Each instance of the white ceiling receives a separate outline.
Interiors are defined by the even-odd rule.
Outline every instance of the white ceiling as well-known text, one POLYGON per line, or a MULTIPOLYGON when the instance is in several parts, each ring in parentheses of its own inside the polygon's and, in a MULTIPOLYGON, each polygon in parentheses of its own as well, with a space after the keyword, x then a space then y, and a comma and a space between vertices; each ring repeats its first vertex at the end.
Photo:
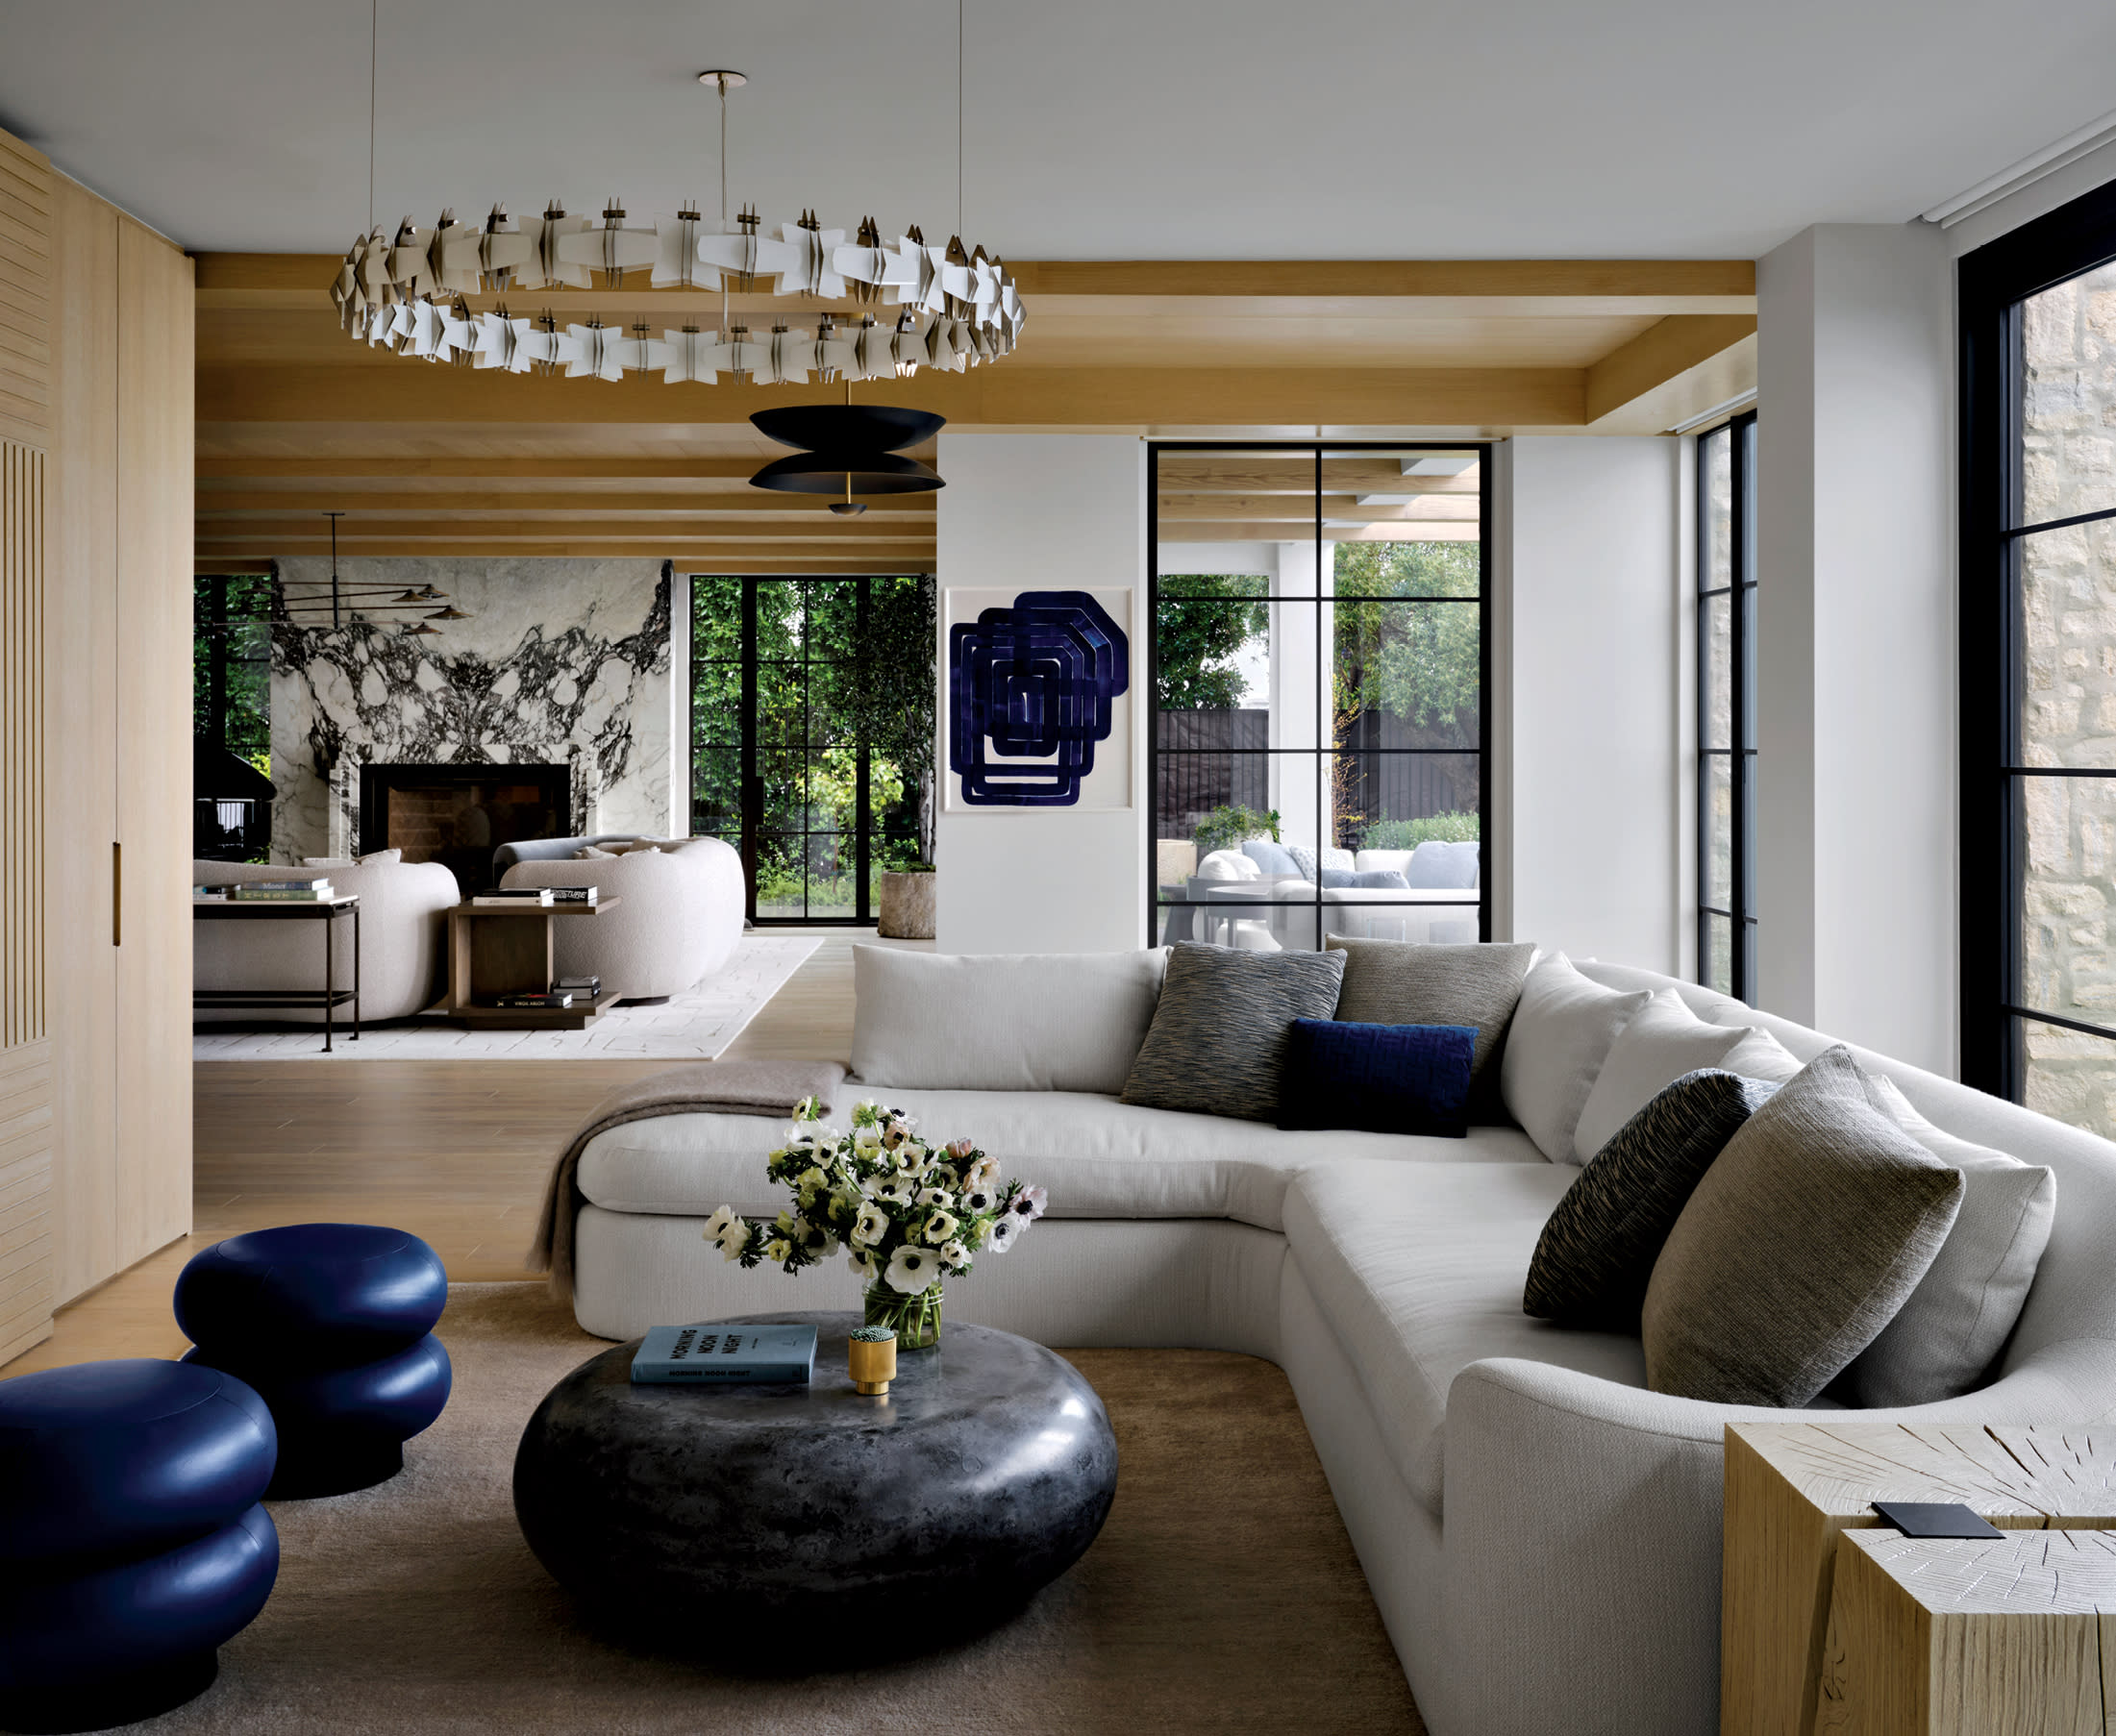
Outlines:
MULTIPOLYGON (((2098 0, 1498 0, 1443 6, 1349 0, 966 0, 966 235, 1011 258, 1731 257, 1757 255, 1813 221, 1902 221, 2110 110, 2116 91, 2116 8, 2098 0)), ((699 67, 732 64, 754 81, 731 99, 731 193, 780 222, 810 203, 834 226, 871 211, 887 229, 918 220, 933 239, 954 226, 956 186, 956 0, 749 0, 742 5, 637 0, 381 0, 376 218, 430 221, 444 201, 471 219, 500 197, 518 214, 558 194, 577 212, 618 191, 638 219, 690 195, 717 205, 713 100, 693 82, 699 67)), ((0 0, 0 121, 80 179, 194 250, 340 251, 367 215, 368 7, 356 0, 0 0)))

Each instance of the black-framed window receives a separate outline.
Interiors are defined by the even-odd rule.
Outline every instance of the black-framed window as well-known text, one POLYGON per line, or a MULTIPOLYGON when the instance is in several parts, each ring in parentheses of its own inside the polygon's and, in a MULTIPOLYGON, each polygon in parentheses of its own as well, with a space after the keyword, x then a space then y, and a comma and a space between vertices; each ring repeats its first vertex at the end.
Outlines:
POLYGON ((271 801, 264 784, 270 774, 269 678, 275 577, 274 573, 197 574, 194 579, 193 701, 194 769, 194 856, 203 859, 262 861, 270 851, 271 801))
POLYGON ((874 921, 877 875, 918 859, 920 794, 916 780, 860 737, 853 698, 854 654, 884 586, 932 586, 927 576, 693 576, 691 580, 690 834, 722 836, 743 855, 751 921, 760 924, 861 925, 874 921))
POLYGON ((1697 980, 1745 1002, 1755 993, 1756 922, 1755 905, 1755 414, 1752 409, 1697 437, 1695 444, 1697 515, 1697 980))
POLYGON ((1151 931, 1158 941, 1191 939, 1262 950, 1315 949, 1329 933, 1439 942, 1489 939, 1490 914, 1482 856, 1488 808, 1483 761, 1489 684, 1488 447, 1481 442, 1156 442, 1149 447, 1150 637, 1151 931))
POLYGON ((2109 322, 2116 317, 2116 186, 2102 188, 1964 257, 1960 265, 1961 416, 1962 1068, 1964 1079, 2103 1134, 2116 1134, 2116 382, 2108 374, 2109 322))

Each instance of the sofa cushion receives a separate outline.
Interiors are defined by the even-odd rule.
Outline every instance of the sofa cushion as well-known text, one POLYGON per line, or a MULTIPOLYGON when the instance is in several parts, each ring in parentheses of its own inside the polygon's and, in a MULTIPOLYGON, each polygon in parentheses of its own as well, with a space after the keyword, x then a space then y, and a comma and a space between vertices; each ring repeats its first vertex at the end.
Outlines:
POLYGON ((1239 846, 1241 853, 1257 864, 1260 875, 1266 877, 1300 877, 1304 873, 1299 861, 1283 845, 1275 840, 1266 838, 1250 838, 1239 846))
POLYGON ((1848 1051, 1839 1046, 1815 1058, 1743 1125, 1704 1176, 1670 1233, 1648 1288, 1641 1323, 1651 1387, 1656 1392, 1717 1402, 1788 1406, 1807 1403, 1877 1337, 1930 1267, 1958 1212, 1963 1177, 1909 1138, 1880 1104, 1848 1051))
POLYGON ((1643 1302, 1657 1255, 1700 1178, 1733 1134, 1778 1087, 1716 1069, 1688 1074, 1665 1086, 1589 1160, 1544 1228, 1530 1268, 1523 1302, 1525 1313, 1562 1324, 1638 1334, 1643 1302))
POLYGON ((1248 952, 1185 943, 1171 948, 1158 1004, 1120 1095, 1128 1104, 1263 1120, 1277 1117, 1282 1065, 1292 1024, 1297 1018, 1332 1019, 1336 1007, 1344 962, 1341 955, 1292 951, 1248 952))
MULTIPOLYGON (((1716 1068, 1752 1078, 1762 1078, 1776 1055, 1790 1063, 1780 1044, 1760 1029, 1709 1023, 1698 1018, 1673 990, 1660 990, 1624 1028, 1611 1047, 1583 1106, 1574 1136, 1580 1161, 1586 1162, 1656 1094, 1674 1080, 1699 1069, 1716 1068)), ((1799 1071, 1796 1062, 1781 1077, 1799 1071)))
POLYGON ((1869 1075, 1870 1092, 1918 1144, 1963 1174, 1961 1210, 1932 1264, 1895 1317, 1847 1369, 1837 1384, 1846 1402, 1861 1406, 1919 1404, 1950 1399, 1976 1386, 1998 1356, 2020 1315, 2052 1230, 2056 1192, 2054 1173, 1947 1133, 1920 1115, 1891 1079, 1869 1075))
POLYGON ((1480 883, 1481 845, 1476 841, 1460 842, 1430 840, 1416 846, 1404 872, 1407 882, 1410 887, 1435 889, 1464 889, 1477 887, 1480 883))
POLYGON ((1506 1108, 1552 1162, 1577 1163, 1576 1128, 1596 1080, 1621 1029, 1653 1000, 1653 991, 1625 992, 1602 987, 1577 971, 1562 952, 1537 961, 1525 980, 1502 1057, 1501 1087, 1506 1108))
POLYGON ((855 1074, 914 1088, 1118 1092, 1123 1088, 1154 1015, 1167 958, 1166 949, 1083 955, 943 955, 875 946, 854 947, 856 1007, 851 1061, 855 1074))
POLYGON ((1492 1357, 1521 1357, 1581 1371, 1634 1388, 1644 1384, 1644 1358, 1636 1336, 1564 1329, 1523 1314, 1520 1303, 1528 1267, 1545 1220, 1580 1174, 1570 1167, 1547 1165, 1382 1164, 1348 1159, 1315 1165, 1302 1174, 1285 1196, 1285 1231, 1297 1268, 1357 1371, 1375 1420, 1407 1486, 1430 1513, 1440 1513, 1445 1413, 1450 1384, 1469 1364, 1492 1357))
POLYGON ((1262 878, 1262 872, 1255 860, 1238 850, 1223 849, 1207 854, 1198 864, 1196 878, 1207 880, 1247 880, 1262 878))
MULTIPOLYGON (((1542 1164, 1525 1136, 1511 1128, 1473 1128, 1465 1140, 1343 1131, 1284 1131, 1251 1122, 1127 1106, 1110 1096, 1041 1091, 1001 1092, 907 1089, 849 1079, 831 1123, 845 1127, 852 1103, 871 1096, 914 1116, 924 1135, 940 1141, 968 1136, 1009 1174, 1046 1187, 1051 1216, 1064 1218, 1229 1218, 1273 1231, 1283 1228, 1282 1203, 1290 1178, 1310 1165, 1350 1156, 1399 1163, 1542 1164)), ((764 1176, 764 1154, 783 1141, 786 1125, 776 1118, 701 1113, 647 1119, 610 1129, 589 1142, 580 1162, 580 1185, 590 1202, 610 1211, 704 1218, 725 1202, 745 1212, 775 1213, 785 1202, 764 1176)))
POLYGON ((1330 935, 1325 948, 1345 953, 1347 965, 1336 1016, 1349 1021, 1395 1025, 1470 1026, 1479 1031, 1473 1066, 1468 1114, 1472 1121, 1494 1122, 1506 1119, 1499 1089, 1501 1048, 1535 950, 1531 943, 1437 945, 1330 935))
POLYGON ((1462 1138, 1466 1131, 1466 1106, 1477 1030, 1470 1027, 1369 1024, 1330 1020, 1296 1020, 1292 1028, 1282 1086, 1278 1125, 1282 1129, 1346 1128, 1462 1138))

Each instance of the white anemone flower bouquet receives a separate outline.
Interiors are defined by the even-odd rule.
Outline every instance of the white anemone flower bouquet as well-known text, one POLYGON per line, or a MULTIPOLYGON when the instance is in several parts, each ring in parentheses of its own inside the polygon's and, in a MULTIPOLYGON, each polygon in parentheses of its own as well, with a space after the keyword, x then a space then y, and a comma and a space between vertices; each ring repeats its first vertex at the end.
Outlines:
POLYGON ((791 1276, 847 1250, 851 1268, 866 1282, 865 1321, 893 1327, 903 1348, 917 1348, 937 1342, 944 1278, 969 1274, 977 1254, 1005 1252, 1045 1210, 1045 1190, 1001 1177, 997 1161, 964 1138, 937 1148, 921 1139, 911 1117, 868 1100, 855 1105, 850 1133, 822 1125, 820 1104, 811 1097, 795 1105, 787 1141, 766 1156, 767 1176, 791 1191, 791 1207, 773 1218, 745 1218, 723 1204, 706 1225, 705 1237, 746 1270, 769 1262, 791 1276))

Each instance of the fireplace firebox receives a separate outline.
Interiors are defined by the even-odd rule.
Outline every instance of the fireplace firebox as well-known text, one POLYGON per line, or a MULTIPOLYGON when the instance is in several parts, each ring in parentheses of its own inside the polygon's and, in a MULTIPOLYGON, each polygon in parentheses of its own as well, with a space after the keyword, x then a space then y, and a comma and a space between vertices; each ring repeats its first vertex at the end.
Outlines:
POLYGON ((361 854, 391 848, 401 849, 406 861, 439 861, 450 868, 466 898, 492 883, 491 856, 499 844, 568 834, 571 830, 571 774, 566 765, 481 763, 371 764, 361 766, 361 854))

